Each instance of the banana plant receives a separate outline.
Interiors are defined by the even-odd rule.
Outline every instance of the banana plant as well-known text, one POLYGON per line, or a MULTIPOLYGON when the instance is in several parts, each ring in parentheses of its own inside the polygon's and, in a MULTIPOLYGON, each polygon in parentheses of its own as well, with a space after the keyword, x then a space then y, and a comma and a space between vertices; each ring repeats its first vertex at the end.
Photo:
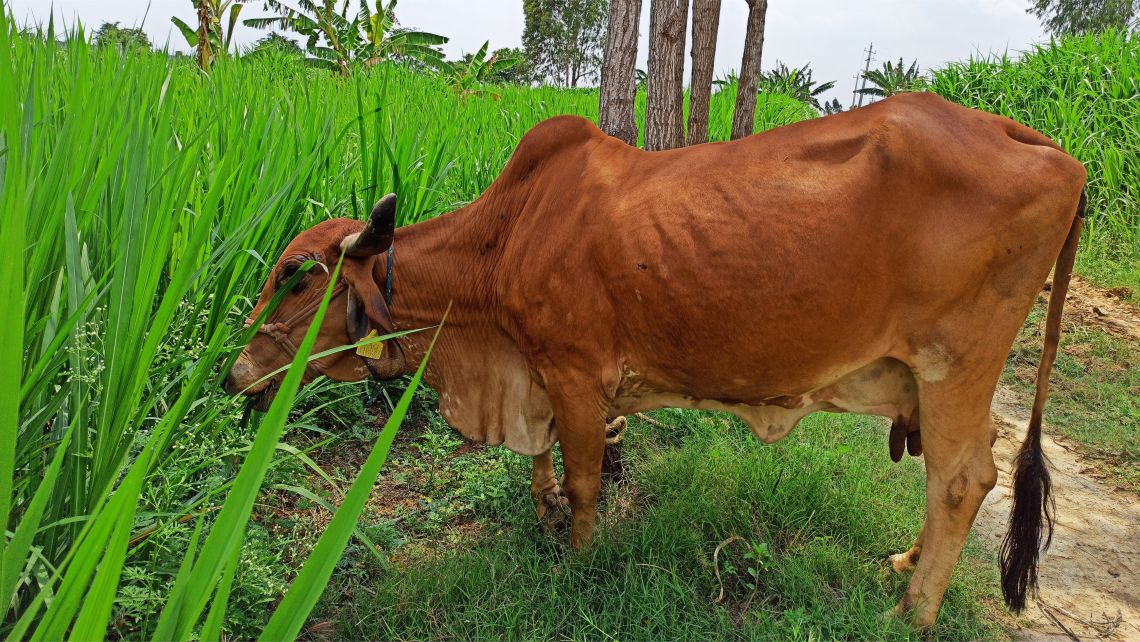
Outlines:
POLYGON ((389 0, 386 4, 381 0, 375 0, 375 8, 370 8, 366 0, 361 2, 361 7, 357 19, 363 30, 363 39, 362 46, 358 54, 370 66, 386 60, 402 60, 414 62, 435 69, 443 69, 445 65, 442 52, 434 47, 448 42, 446 37, 431 33, 399 28, 395 15, 396 0, 389 0))
POLYGON ((338 13, 336 0, 296 0, 296 7, 277 0, 266 0, 265 6, 281 15, 271 17, 246 19, 243 24, 260 29, 281 28, 293 31, 306 38, 307 63, 338 72, 342 75, 349 76, 356 49, 360 46, 362 38, 359 18, 348 19, 348 0, 344 2, 338 13))
POLYGON ((488 55, 489 41, 484 43, 478 52, 467 59, 452 64, 449 71, 445 77, 453 92, 457 94, 462 100, 474 95, 484 95, 489 96, 497 100, 500 96, 485 89, 484 84, 492 79, 498 74, 512 68, 520 62, 516 57, 502 57, 497 54, 488 55))
POLYGON ((191 47, 196 49, 196 58, 199 68, 205 70, 211 65, 217 57, 226 55, 229 49, 234 28, 244 4, 243 0, 191 0, 198 17, 198 28, 194 29, 175 15, 171 17, 171 22, 177 27, 191 47), (220 17, 228 11, 228 27, 223 31, 220 17))
POLYGON ((397 22, 394 14, 396 2, 391 0, 385 4, 379 0, 371 8, 365 0, 355 16, 350 18, 348 12, 349 2, 345 0, 338 11, 337 0, 295 0, 295 7, 280 0, 266 0, 266 6, 281 15, 264 18, 254 18, 243 21, 248 26, 261 29, 282 28, 293 31, 307 38, 306 47, 308 63, 348 75, 354 63, 370 66, 386 60, 406 61, 437 70, 446 68, 442 53, 433 46, 447 42, 447 38, 435 34, 396 28, 397 22))
POLYGON ((919 71, 917 59, 908 68, 901 57, 896 65, 887 60, 880 69, 873 69, 863 74, 863 78, 870 82, 872 86, 864 87, 857 91, 861 94, 882 97, 886 97, 922 88, 923 78, 919 71))
POLYGON ((820 83, 813 79, 813 73, 809 63, 799 68, 791 68, 777 60, 776 67, 769 71, 761 73, 758 89, 761 93, 784 94, 811 106, 817 110, 822 111, 823 107, 819 101, 821 94, 834 88, 836 81, 831 81, 820 83))

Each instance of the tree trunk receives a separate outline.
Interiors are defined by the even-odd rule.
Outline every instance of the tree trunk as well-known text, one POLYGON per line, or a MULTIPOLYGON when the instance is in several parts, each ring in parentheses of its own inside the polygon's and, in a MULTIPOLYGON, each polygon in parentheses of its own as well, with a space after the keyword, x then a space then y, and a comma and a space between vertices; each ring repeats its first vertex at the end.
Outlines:
POLYGON ((634 113, 636 90, 635 70, 638 36, 638 29, 642 0, 611 0, 609 18, 601 76, 599 122, 601 130, 636 147, 638 131, 634 113))
POLYGON ((721 6, 721 0, 694 0, 693 7, 691 56, 692 62, 690 89, 690 109, 688 123, 687 145, 692 145, 707 142, 709 111, 717 36, 721 6))
POLYGON ((649 75, 645 146, 646 150, 660 150, 684 146, 683 119, 683 72, 688 0, 652 0, 651 13, 648 70, 649 75))
POLYGON ((746 0, 749 5, 749 14, 745 39, 744 49, 731 134, 733 140, 750 135, 754 132, 755 113, 758 83, 761 67, 761 58, 763 46, 767 0, 746 0))
POLYGON ((197 9, 199 24, 198 33, 197 62, 200 69, 205 70, 209 67, 212 61, 212 57, 211 44, 209 39, 210 27, 212 21, 210 7, 206 0, 199 0, 197 3, 197 9))

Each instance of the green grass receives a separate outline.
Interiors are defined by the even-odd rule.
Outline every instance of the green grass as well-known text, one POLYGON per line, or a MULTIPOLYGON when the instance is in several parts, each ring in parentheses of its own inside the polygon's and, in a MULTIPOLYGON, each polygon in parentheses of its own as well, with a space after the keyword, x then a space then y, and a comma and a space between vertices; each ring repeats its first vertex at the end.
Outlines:
MULTIPOLYGON (((456 454, 447 460, 442 477, 463 479, 465 469, 498 461, 509 474, 494 479, 511 494, 496 502, 464 501, 461 482, 445 482, 430 493, 453 508, 444 524, 433 524, 429 513, 388 515, 375 525, 390 532, 385 560, 365 555, 347 558, 309 625, 326 636, 357 639, 910 639, 909 628, 897 622, 884 626, 882 616, 904 592, 906 579, 887 573, 884 558, 909 546, 924 516, 924 473, 914 459, 893 465, 887 456, 886 427, 882 420, 836 415, 814 415, 777 446, 762 445, 739 422, 693 411, 661 411, 654 416, 669 428, 660 429, 634 419, 625 442, 628 481, 608 490, 602 510, 602 528, 595 546, 581 555, 539 532, 526 491, 530 462, 497 449, 456 454), (719 604, 712 558, 718 543, 736 534, 745 540, 725 546, 718 559, 726 596, 719 604), (447 524, 468 524, 456 538, 447 524)), ((995 639, 1003 636, 991 617, 996 602, 996 565, 973 547, 956 573, 934 637, 938 639, 995 639)), ((388 474, 404 475, 402 483, 415 488, 425 484, 414 463, 424 438, 404 446, 405 460, 388 474)))
POLYGON ((933 74, 930 89, 955 102, 1004 115, 1050 136, 1086 165, 1088 172, 1089 215, 1076 269, 1103 285, 1130 287, 1134 302, 1140 303, 1140 36, 1133 33, 1110 32, 1098 35, 1071 37, 1037 46, 1019 58, 1003 57, 976 59, 951 64, 933 74))
MULTIPOLYGON (((363 216, 379 194, 399 192, 401 224, 413 223, 471 201, 495 178, 522 134, 542 119, 565 112, 596 117, 596 91, 511 87, 461 101, 439 80, 386 64, 344 80, 275 56, 224 60, 205 76, 188 62, 153 53, 93 48, 77 33, 57 45, 53 26, 37 37, 20 35, 7 15, 0 22, 0 244, 12 259, 0 266, 0 510, 7 532, 0 574, 0 592, 10 607, 0 633, 14 638, 196 636, 254 637, 269 622, 288 587, 314 594, 341 544, 351 551, 331 577, 362 609, 353 615, 328 596, 322 607, 346 633, 366 635, 368 627, 406 637, 460 630, 481 602, 498 606, 480 626, 513 626, 512 617, 550 636, 591 637, 673 631, 731 637, 879 637, 877 615, 902 593, 900 580, 880 578, 882 556, 907 546, 921 516, 922 480, 914 466, 886 466, 880 426, 860 420, 811 419, 807 429, 772 449, 704 424, 704 414, 660 414, 687 429, 631 436, 631 496, 614 495, 598 548, 578 557, 533 532, 525 460, 498 450, 454 457, 458 444, 435 415, 421 408, 416 422, 429 425, 382 480, 415 492, 405 514, 373 514, 365 503, 364 522, 327 528, 328 506, 342 503, 366 459, 359 455, 329 464, 332 448, 370 449, 381 434, 362 426, 355 388, 322 383, 298 393, 298 408, 243 427, 240 407, 213 385, 248 336, 241 326, 274 258, 297 232, 331 216, 363 216), (718 539, 737 532, 755 545, 751 561, 733 544, 725 604, 712 605, 709 556, 718 539), (411 565, 407 557, 418 550, 438 555, 411 565), (316 559, 308 554, 323 532, 329 536, 316 559), (445 556, 431 543, 442 537, 453 547, 445 556), (748 567, 763 576, 753 595, 748 567), (306 583, 292 584, 309 559, 306 583), (391 620, 368 617, 367 604, 391 620)), ((1135 39, 1109 36, 1063 44, 1047 71, 1065 93, 1013 92, 1044 72, 1003 62, 969 63, 959 99, 1011 113, 1069 145, 1093 170, 1093 221, 1081 268, 1128 284, 1135 271, 1136 181, 1134 77, 1135 39), (1115 70, 1111 77, 1082 90, 1095 65, 1115 70)), ((957 577, 938 631, 943 637, 988 637, 994 630, 981 601, 992 600, 992 565, 970 557, 957 577)), ((761 96, 755 126, 766 129, 817 115, 785 95, 761 96)), ((712 140, 728 137, 733 96, 715 94, 710 116, 712 140)), ((276 624, 290 634, 310 604, 300 596, 276 624)))
MULTIPOLYGON (((1051 389, 1046 414, 1047 429, 1077 441, 1087 452, 1109 464, 1105 469, 1117 484, 1140 492, 1140 344, 1075 321, 1065 327, 1058 356, 1051 380, 1051 389)), ((1044 328, 1045 306, 1039 302, 1016 340, 1001 380, 1016 391, 1021 399, 1031 405, 1044 328)))
MULTIPOLYGON (((157 528, 144 547, 170 544, 161 533, 187 515, 197 528, 151 572, 168 580, 164 614, 173 614, 173 637, 189 636, 208 602, 207 631, 221 619, 250 508, 265 472, 277 459, 277 434, 284 428, 290 394, 283 395, 276 416, 257 423, 258 435, 242 434, 236 405, 205 384, 218 377, 221 364, 249 337, 239 327, 266 269, 257 252, 272 255, 301 228, 323 216, 325 186, 350 199, 363 177, 356 165, 343 163, 355 110, 335 119, 316 94, 256 94, 260 69, 235 65, 208 79, 159 55, 95 50, 76 37, 61 46, 19 35, 7 18, 0 20, 0 94, 8 98, 0 107, 5 242, 22 279, 3 273, 5 312, 24 322, 4 322, 6 343, 23 353, 4 362, 18 372, 4 381, 4 434, 16 447, 4 449, 0 494, 10 502, 12 537, 5 548, 0 590, 13 612, 1 630, 15 638, 101 637, 130 584, 122 582, 122 571, 144 552, 132 544, 146 529, 157 528), (220 461, 182 460, 182 448, 200 441, 227 441, 218 433, 238 433, 245 446, 220 461), (158 479, 183 490, 153 511, 139 512, 158 479), (179 611, 171 588, 189 587, 186 609, 179 611), (223 472, 221 483, 206 470, 223 472)), ((415 190, 432 165, 420 161, 403 174, 402 189, 415 190)), ((389 145, 388 153, 399 162, 401 147, 389 145)), ((342 92, 342 104, 356 104, 355 97, 342 92)))

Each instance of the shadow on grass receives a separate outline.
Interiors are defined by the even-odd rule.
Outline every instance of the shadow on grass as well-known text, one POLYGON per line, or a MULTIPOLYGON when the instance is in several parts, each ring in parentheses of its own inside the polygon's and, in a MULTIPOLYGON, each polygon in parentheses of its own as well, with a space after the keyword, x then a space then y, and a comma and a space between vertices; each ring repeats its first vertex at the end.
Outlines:
MULTIPOLYGON (((904 592, 906 580, 887 573, 884 558, 909 546, 924 517, 924 475, 918 463, 890 464, 882 421, 851 416, 815 415, 783 441, 771 447, 754 439, 743 426, 707 413, 664 410, 654 415, 667 429, 634 421, 626 439, 628 484, 608 490, 596 545, 582 554, 572 553, 560 538, 550 539, 538 533, 523 478, 519 480, 518 498, 485 518, 499 525, 475 541, 417 560, 401 556, 399 565, 368 558, 356 561, 357 571, 334 581, 312 621, 311 636, 356 639, 707 639, 905 639, 915 637, 904 624, 882 618, 904 592), (715 603, 719 588, 712 562, 716 545, 734 535, 744 539, 725 545, 718 559, 725 598, 715 603)), ((1005 636, 995 622, 996 571, 969 552, 955 575, 933 637, 944 639, 993 639, 1005 636)))

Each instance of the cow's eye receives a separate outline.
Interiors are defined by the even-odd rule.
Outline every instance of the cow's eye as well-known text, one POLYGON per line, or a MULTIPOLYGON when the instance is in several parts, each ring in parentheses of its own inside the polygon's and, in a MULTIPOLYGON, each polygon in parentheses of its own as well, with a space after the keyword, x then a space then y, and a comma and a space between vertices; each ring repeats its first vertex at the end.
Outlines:
MULTIPOLYGON (((280 288, 296 274, 302 264, 291 262, 283 266, 276 286, 280 288)), ((304 289, 307 279, 303 278, 293 287, 293 292, 299 292, 304 289)))

